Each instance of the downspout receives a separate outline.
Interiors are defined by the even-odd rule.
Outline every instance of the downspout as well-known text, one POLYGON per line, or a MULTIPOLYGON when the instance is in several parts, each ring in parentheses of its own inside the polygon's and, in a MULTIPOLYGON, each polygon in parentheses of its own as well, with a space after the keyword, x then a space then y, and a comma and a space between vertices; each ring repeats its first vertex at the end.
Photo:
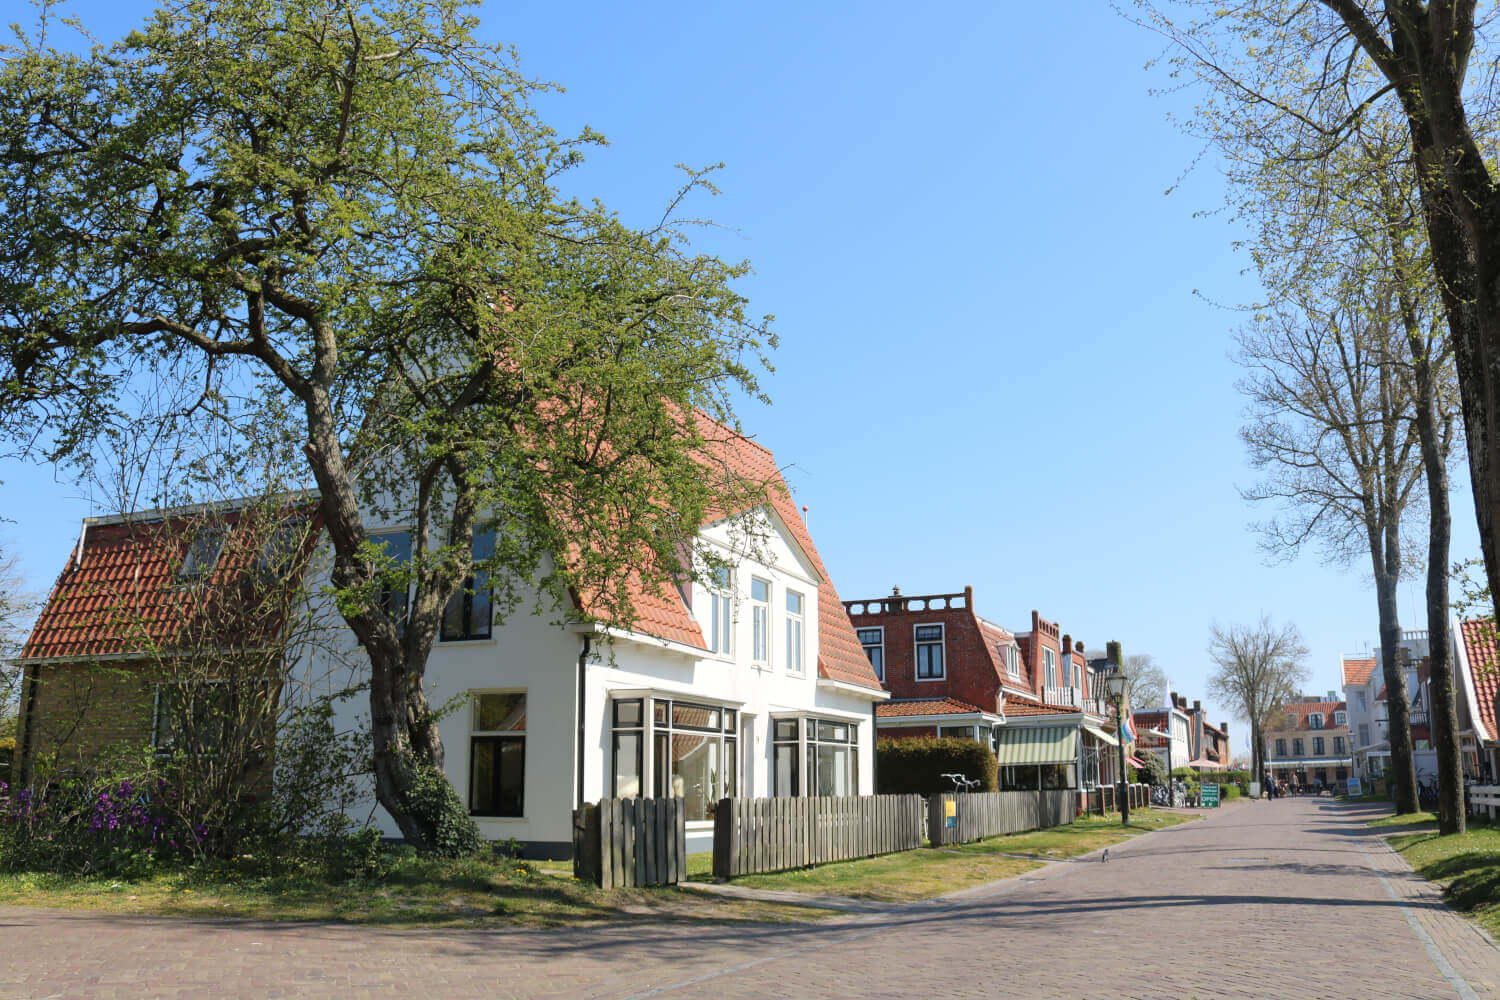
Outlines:
POLYGON ((871 756, 871 763, 870 767, 872 794, 879 794, 878 789, 877 716, 878 702, 871 700, 871 732, 870 736, 871 756))
POLYGON ((577 699, 577 724, 575 740, 576 777, 575 808, 581 808, 584 802, 584 751, 586 708, 586 679, 587 661, 591 648, 591 636, 584 633, 582 647, 578 660, 577 699))

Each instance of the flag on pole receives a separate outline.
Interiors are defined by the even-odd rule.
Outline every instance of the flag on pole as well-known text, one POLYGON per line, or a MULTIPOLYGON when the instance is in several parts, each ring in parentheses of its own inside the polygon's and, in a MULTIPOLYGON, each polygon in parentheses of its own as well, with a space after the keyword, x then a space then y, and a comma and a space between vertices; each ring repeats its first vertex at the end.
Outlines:
POLYGON ((1119 737, 1123 743, 1133 743, 1136 739, 1136 735, 1130 720, 1129 716, 1123 716, 1119 728, 1119 737))

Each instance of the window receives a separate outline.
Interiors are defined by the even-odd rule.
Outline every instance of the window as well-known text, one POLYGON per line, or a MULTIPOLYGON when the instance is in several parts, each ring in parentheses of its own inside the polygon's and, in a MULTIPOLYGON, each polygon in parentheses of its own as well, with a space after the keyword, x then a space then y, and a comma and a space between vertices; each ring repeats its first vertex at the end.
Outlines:
POLYGON ((712 808, 721 797, 734 797, 738 719, 737 711, 712 705, 653 699, 652 704, 652 730, 654 741, 654 790, 657 797, 682 797, 685 801, 685 818, 691 822, 712 819, 712 808))
POLYGON ((1370 734, 1369 723, 1361 723, 1358 728, 1359 746, 1368 746, 1370 743, 1370 734))
POLYGON ((640 797, 643 768, 644 734, 644 704, 642 698, 613 701, 612 742, 613 796, 617 798, 640 797))
POLYGON ((469 810, 472 815, 495 817, 519 817, 524 815, 526 693, 478 693, 472 694, 469 791, 469 810))
POLYGON ((1324 755, 1325 751, 1325 741, 1323 737, 1312 737, 1313 755, 1320 757, 1324 755))
POLYGON ((727 568, 719 567, 712 571, 710 582, 710 647, 713 652, 725 655, 732 654, 732 604, 730 575, 727 568))
POLYGON ((409 599, 407 570, 412 558, 411 532, 401 531, 372 536, 372 541, 381 548, 385 557, 395 564, 382 576, 379 606, 399 627, 403 627, 406 619, 409 599))
MULTIPOLYGON (((462 589, 451 597, 445 610, 440 636, 442 641, 489 638, 491 634, 491 594, 487 572, 477 570, 465 580, 462 589)), ((471 546, 471 559, 477 564, 493 558, 495 535, 492 527, 474 529, 471 546)))
POLYGON ((884 681, 884 660, 883 627, 861 628, 857 634, 866 655, 876 675, 880 680, 884 681))
POLYGON ((1333 739, 1333 751, 1336 756, 1342 756, 1345 752, 1345 742, 1343 737, 1336 735, 1333 739))
POLYGON ((944 726, 939 728, 939 736, 945 738, 958 738, 971 740, 975 739, 975 727, 971 725, 964 726, 944 726))
POLYGON ((1347 712, 1343 710, 1334 711, 1333 720, 1334 727, 1342 727, 1347 726, 1347 712))
POLYGON ((179 581, 195 580, 211 573, 218 561, 228 532, 227 526, 222 523, 216 523, 203 526, 194 535, 176 575, 179 581))
POLYGON ((1049 648, 1043 648, 1045 686, 1054 688, 1057 684, 1057 655, 1055 651, 1049 648))
POLYGON ((1324 728, 1324 717, 1322 713, 1310 713, 1308 717, 1308 728, 1316 730, 1324 728))
POLYGON ((1065 654, 1062 658, 1061 682, 1063 687, 1073 687, 1073 676, 1071 659, 1071 655, 1065 654))
POLYGON ((1304 747, 1304 741, 1298 737, 1292 740, 1292 755, 1296 757, 1301 757, 1305 756, 1304 747))
POLYGON ((1275 757, 1283 757, 1287 756, 1287 744, 1285 738, 1280 738, 1275 741, 1275 757))
POLYGON ((254 571, 259 576, 273 580, 283 580, 295 567, 296 558, 307 541, 308 524, 304 519, 296 518, 278 523, 267 535, 265 541, 254 560, 254 571))
POLYGON ((916 679, 921 680, 942 679, 945 675, 944 650, 944 626, 940 624, 914 625, 915 660, 916 664, 916 679))
POLYGON ((794 797, 800 794, 800 720, 796 719, 773 720, 773 796, 778 797, 794 797))
POLYGON ((1367 696, 1365 691, 1361 690, 1356 692, 1356 698, 1359 710, 1363 712, 1367 710, 1367 696))
POLYGON ((1383 775, 1386 769, 1386 758, 1378 756, 1371 756, 1368 760, 1368 768, 1370 775, 1377 777, 1383 775))
POLYGON ((752 661, 758 664, 769 664, 769 620, 770 583, 753 577, 751 585, 752 618, 753 628, 752 661))
POLYGON ((997 643, 997 648, 1008 675, 1012 677, 1018 677, 1020 673, 1019 647, 1012 643, 997 643))
POLYGON ((809 718, 805 720, 808 743, 808 760, 812 770, 808 786, 819 796, 845 796, 858 794, 857 767, 857 726, 850 723, 809 718))
POLYGON ((802 594, 789 590, 786 593, 786 669, 793 673, 802 673, 804 668, 804 598, 802 594))

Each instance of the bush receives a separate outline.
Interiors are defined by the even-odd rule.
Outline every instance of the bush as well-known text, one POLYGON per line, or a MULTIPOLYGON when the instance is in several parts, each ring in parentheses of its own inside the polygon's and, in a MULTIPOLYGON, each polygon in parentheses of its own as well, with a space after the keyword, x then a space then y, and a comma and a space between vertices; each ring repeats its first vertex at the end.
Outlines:
POLYGON ((1151 751, 1147 750, 1137 755, 1144 765, 1138 769, 1138 776, 1141 781, 1154 786, 1163 786, 1167 784, 1168 778, 1165 765, 1161 758, 1151 751))
POLYGON ((912 794, 929 795, 953 791, 953 781, 941 776, 946 773, 958 773, 980 781, 977 791, 994 791, 998 789, 997 779, 998 763, 994 754, 984 745, 972 740, 959 738, 924 738, 898 739, 878 742, 876 749, 878 786, 878 794, 912 794))
POLYGON ((478 827, 451 783, 444 774, 429 766, 408 757, 403 763, 408 770, 408 779, 400 805, 422 826, 425 839, 432 847, 431 854, 438 857, 455 858, 474 853, 483 843, 478 827))

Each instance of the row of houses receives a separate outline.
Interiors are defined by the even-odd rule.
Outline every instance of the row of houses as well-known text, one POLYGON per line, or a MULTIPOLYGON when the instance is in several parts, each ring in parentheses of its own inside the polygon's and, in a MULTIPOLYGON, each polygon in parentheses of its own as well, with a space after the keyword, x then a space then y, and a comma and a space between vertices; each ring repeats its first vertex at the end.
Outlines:
MULTIPOLYGON (((1275 777, 1298 784, 1342 787, 1349 777, 1358 777, 1366 785, 1381 788, 1390 764, 1388 692, 1381 666, 1382 652, 1378 647, 1370 654, 1341 657, 1342 692, 1328 691, 1325 696, 1304 696, 1284 704, 1266 734, 1266 760, 1275 777)), ((1451 629, 1456 708, 1464 773, 1469 779, 1489 783, 1500 773, 1500 736, 1495 703, 1500 684, 1497 668, 1500 662, 1493 623, 1486 619, 1454 620, 1451 629)), ((1426 630, 1404 631, 1395 652, 1408 695, 1415 766, 1419 782, 1435 779, 1438 771, 1430 723, 1430 636, 1426 630)))
MULTIPOLYGON (((426 682, 433 703, 462 702, 440 722, 448 776, 488 839, 520 841, 535 855, 568 856, 573 808, 604 797, 681 796, 686 802, 689 851, 708 848, 715 804, 721 797, 873 794, 876 740, 913 735, 955 736, 983 741, 999 755, 1003 789, 1089 789, 1115 781, 1119 735, 1103 697, 1105 661, 1033 611, 1029 628, 1015 631, 979 615, 971 588, 945 594, 842 600, 768 449, 726 431, 714 436, 715 459, 745 478, 770 485, 768 503, 747 514, 757 526, 758 544, 746 546, 731 519, 718 514, 701 525, 699 542, 721 568, 673 588, 631 582, 635 618, 628 626, 604 620, 583 596, 563 619, 537 611, 497 617, 482 584, 456 596, 428 662, 426 682)), ((113 743, 164 739, 159 717, 173 680, 139 670, 142 635, 187 589, 220 586, 234 566, 267 560, 267 552, 243 552, 234 509, 214 508, 86 518, 18 661, 25 670, 19 740, 21 771, 46 754, 81 759, 113 743)), ((1221 767, 1228 762, 1227 726, 1215 727, 1174 695, 1170 710, 1136 717, 1146 748, 1172 763, 1221 767)), ((295 652, 292 678, 334 692, 362 679, 358 658, 339 676, 315 653, 295 652)), ((368 523, 370 537, 396 560, 411 558, 411 526, 395 519, 368 523)), ((358 696, 338 701, 338 725, 360 727, 368 702, 358 696)), ((328 567, 313 554, 305 572, 316 594, 327 582, 328 567)), ((376 809, 375 821, 388 836, 398 834, 392 819, 376 809)), ((476 559, 495 540, 475 531, 476 559)), ((405 594, 382 594, 386 607, 404 607, 405 594)), ((359 650, 347 629, 341 644, 359 650)))

